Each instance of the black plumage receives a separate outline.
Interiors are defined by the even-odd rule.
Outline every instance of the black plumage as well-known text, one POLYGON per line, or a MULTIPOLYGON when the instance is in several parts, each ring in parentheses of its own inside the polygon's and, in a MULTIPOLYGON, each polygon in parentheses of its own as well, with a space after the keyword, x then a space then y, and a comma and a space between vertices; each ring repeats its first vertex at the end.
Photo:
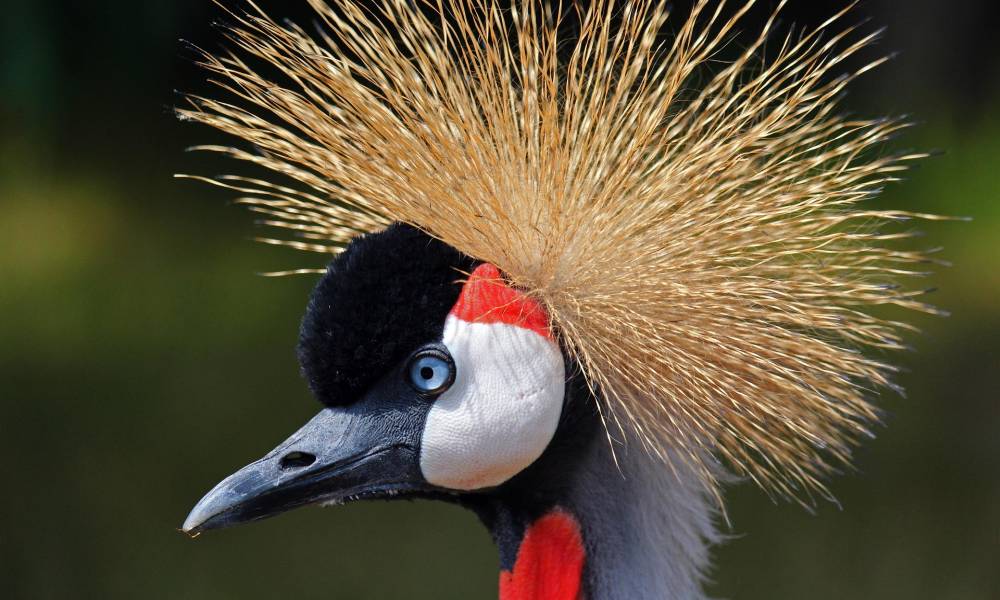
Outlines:
POLYGON ((340 406, 352 403, 381 375, 401 361, 420 345, 439 340, 446 316, 461 292, 461 283, 476 264, 472 259, 409 225, 394 224, 383 231, 360 236, 329 264, 326 273, 314 289, 301 325, 298 354, 303 374, 316 398, 328 406, 340 406))

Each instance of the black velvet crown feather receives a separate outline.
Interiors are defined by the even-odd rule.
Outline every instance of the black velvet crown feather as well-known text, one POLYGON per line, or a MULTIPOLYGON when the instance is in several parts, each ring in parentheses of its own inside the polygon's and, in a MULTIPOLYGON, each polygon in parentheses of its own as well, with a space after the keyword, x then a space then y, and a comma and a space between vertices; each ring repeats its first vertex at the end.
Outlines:
POLYGON ((359 237, 331 262, 313 292, 301 326, 298 354, 303 373, 314 395, 325 404, 330 406, 350 404, 373 383, 420 345, 440 339, 446 317, 461 291, 461 283, 474 267, 474 260, 407 224, 394 224, 385 230, 359 237))

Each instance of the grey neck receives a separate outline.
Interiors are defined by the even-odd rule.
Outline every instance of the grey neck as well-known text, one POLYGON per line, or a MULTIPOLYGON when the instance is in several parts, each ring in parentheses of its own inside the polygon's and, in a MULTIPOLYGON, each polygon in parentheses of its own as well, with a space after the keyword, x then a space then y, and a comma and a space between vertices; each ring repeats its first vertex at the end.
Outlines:
POLYGON ((650 456, 635 441, 626 449, 618 448, 614 458, 607 441, 590 445, 578 468, 578 476, 574 478, 567 507, 580 521, 587 553, 584 578, 588 592, 587 600, 700 600, 706 597, 701 588, 704 573, 709 563, 709 547, 720 538, 714 526, 714 506, 695 474, 681 471, 676 475, 660 461, 650 456))

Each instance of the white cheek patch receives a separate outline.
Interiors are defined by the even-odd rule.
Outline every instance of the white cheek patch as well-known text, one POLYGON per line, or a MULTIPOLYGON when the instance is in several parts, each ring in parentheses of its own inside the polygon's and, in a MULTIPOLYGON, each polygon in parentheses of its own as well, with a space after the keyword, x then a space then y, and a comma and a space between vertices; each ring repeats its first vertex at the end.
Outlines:
POLYGON ((471 490, 499 485, 529 466, 542 454, 554 435, 562 409, 565 379, 565 368, 561 352, 553 341, 529 329, 501 322, 485 323, 468 322, 449 315, 442 340, 456 363, 455 383, 435 401, 428 413, 422 438, 420 464, 423 475, 429 483, 450 489, 471 490))

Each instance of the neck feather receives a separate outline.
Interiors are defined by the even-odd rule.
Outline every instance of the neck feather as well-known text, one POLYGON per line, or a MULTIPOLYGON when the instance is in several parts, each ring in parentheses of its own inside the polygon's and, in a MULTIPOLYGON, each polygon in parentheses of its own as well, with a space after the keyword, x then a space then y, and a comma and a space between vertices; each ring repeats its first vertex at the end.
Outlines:
POLYGON ((605 439, 590 445, 574 468, 574 474, 556 496, 530 499, 523 505, 509 498, 492 505, 484 517, 499 548, 501 559, 501 600, 540 598, 559 600, 700 600, 705 598, 701 585, 709 560, 709 547, 719 538, 714 526, 713 504, 699 480, 689 472, 676 475, 633 443, 614 458, 605 439), (574 549, 572 532, 567 533, 566 524, 577 527, 582 544, 579 557, 574 549), (553 516, 567 518, 554 528, 553 516), (542 590, 561 590, 540 595, 542 590))
POLYGON ((589 549, 586 575, 590 592, 587 600, 699 600, 705 598, 701 586, 709 561, 709 548, 719 537, 714 526, 714 505, 700 480, 692 473, 679 470, 676 475, 659 460, 652 457, 635 441, 612 457, 608 444, 603 440, 592 447, 593 454, 580 466, 581 472, 571 492, 570 508, 579 518, 589 549))

